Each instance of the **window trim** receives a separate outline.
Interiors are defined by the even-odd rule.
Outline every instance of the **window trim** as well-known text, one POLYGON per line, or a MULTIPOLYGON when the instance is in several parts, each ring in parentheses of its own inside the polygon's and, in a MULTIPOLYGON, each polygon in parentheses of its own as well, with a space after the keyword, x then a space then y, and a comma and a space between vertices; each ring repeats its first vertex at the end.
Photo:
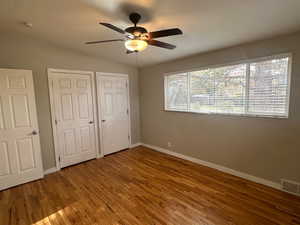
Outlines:
MULTIPOLYGON (((183 70, 181 71, 167 72, 163 74, 164 80, 164 107, 163 111, 168 112, 177 112, 190 113, 204 115, 228 116, 232 116, 249 117, 266 118, 283 119, 288 119, 290 115, 290 110, 291 84, 292 65, 293 57, 293 53, 285 53, 281 54, 273 55, 251 59, 242 60, 221 64, 214 64, 206 66, 196 67, 192 69, 183 70), (287 113, 284 115, 280 114, 276 115, 275 114, 271 115, 266 115, 257 113, 253 114, 248 112, 244 114, 238 113, 227 113, 205 112, 189 111, 189 106, 187 106, 187 110, 173 109, 167 108, 167 77, 171 75, 175 75, 180 74, 187 73, 187 77, 189 73, 201 70, 211 69, 242 64, 247 64, 246 73, 249 74, 250 70, 250 63, 256 63, 269 60, 285 58, 288 57, 289 59, 287 75, 288 82, 287 99, 287 103, 286 105, 287 109, 287 113)), ((250 76, 246 76, 246 85, 249 85, 250 76)), ((247 88, 246 93, 249 92, 249 88, 247 88)), ((190 85, 189 78, 188 80, 188 86, 190 85)), ((189 97, 190 93, 188 91, 188 97, 189 97)), ((188 102, 190 101, 188 98, 188 102)))

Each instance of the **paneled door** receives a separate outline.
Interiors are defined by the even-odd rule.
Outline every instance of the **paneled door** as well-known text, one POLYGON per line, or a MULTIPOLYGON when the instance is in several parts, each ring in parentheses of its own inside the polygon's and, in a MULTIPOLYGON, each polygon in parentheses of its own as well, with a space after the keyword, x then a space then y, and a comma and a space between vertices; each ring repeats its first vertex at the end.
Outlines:
POLYGON ((99 121, 99 125, 101 129, 101 140, 103 152, 104 155, 110 154, 130 147, 130 129, 129 106, 128 75, 116 74, 109 74, 97 73, 97 87, 98 105, 99 121))
POLYGON ((41 157, 40 141, 37 118, 32 72, 28 70, 0 69, 0 190, 38 179, 43 177, 43 171, 41 157))
POLYGON ((51 104, 55 128, 56 152, 58 155, 58 162, 61 168, 82 162, 91 159, 96 158, 96 140, 94 116, 94 108, 92 83, 93 73, 86 72, 75 72, 69 71, 50 70, 49 75, 51 84, 50 85, 51 104))

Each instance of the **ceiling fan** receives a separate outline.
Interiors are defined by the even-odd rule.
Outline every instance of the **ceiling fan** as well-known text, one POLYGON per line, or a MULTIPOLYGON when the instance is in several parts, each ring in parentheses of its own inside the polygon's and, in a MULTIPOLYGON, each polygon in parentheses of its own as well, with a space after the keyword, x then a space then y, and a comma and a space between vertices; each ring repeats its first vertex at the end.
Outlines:
POLYGON ((127 52, 125 53, 129 54, 134 52, 138 52, 142 51, 146 49, 148 45, 150 45, 171 50, 176 48, 176 46, 171 44, 155 40, 157 38, 183 34, 181 30, 177 28, 162 30, 152 32, 148 32, 145 28, 137 25, 141 18, 141 15, 137 13, 131 13, 129 16, 130 21, 135 25, 130 27, 129 27, 124 30, 113 25, 108 23, 99 23, 102 25, 124 35, 124 38, 108 40, 98 41, 94 41, 86 42, 86 44, 94 44, 111 42, 124 41, 127 52))

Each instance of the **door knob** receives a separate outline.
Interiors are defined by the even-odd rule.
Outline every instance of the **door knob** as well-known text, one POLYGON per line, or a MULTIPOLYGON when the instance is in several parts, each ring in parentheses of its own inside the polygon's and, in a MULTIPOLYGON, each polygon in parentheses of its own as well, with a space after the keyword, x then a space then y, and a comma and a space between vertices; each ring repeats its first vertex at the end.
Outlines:
POLYGON ((34 130, 35 131, 32 131, 31 135, 37 135, 38 133, 38 132, 34 130))
POLYGON ((93 124, 94 122, 93 121, 89 121, 89 124, 93 124))
POLYGON ((100 121, 105 122, 107 120, 102 120, 100 121))

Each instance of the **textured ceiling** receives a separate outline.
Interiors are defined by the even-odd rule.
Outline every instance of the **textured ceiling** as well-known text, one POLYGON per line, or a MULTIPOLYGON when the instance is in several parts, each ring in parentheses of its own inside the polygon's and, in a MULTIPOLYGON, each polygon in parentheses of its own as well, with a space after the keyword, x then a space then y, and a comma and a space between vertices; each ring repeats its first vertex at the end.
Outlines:
POLYGON ((141 0, 137 1, 113 0, 0 0, 0 30, 5 31, 21 32, 36 38, 42 39, 58 46, 105 58, 119 62, 141 67, 146 65, 158 63, 198 53, 217 49, 288 33, 300 30, 300 0, 294 0, 141 0), (151 46, 137 55, 126 55, 123 43, 116 42, 90 46, 84 45, 86 41, 111 39, 123 36, 97 24, 101 22, 108 22, 123 28, 130 25, 127 16, 131 11, 136 11, 144 15, 142 23, 149 31, 177 27, 183 29, 184 35, 159 39, 177 45, 176 50, 166 50, 151 46), (34 27, 28 28, 21 24, 25 21, 32 23, 34 27))

